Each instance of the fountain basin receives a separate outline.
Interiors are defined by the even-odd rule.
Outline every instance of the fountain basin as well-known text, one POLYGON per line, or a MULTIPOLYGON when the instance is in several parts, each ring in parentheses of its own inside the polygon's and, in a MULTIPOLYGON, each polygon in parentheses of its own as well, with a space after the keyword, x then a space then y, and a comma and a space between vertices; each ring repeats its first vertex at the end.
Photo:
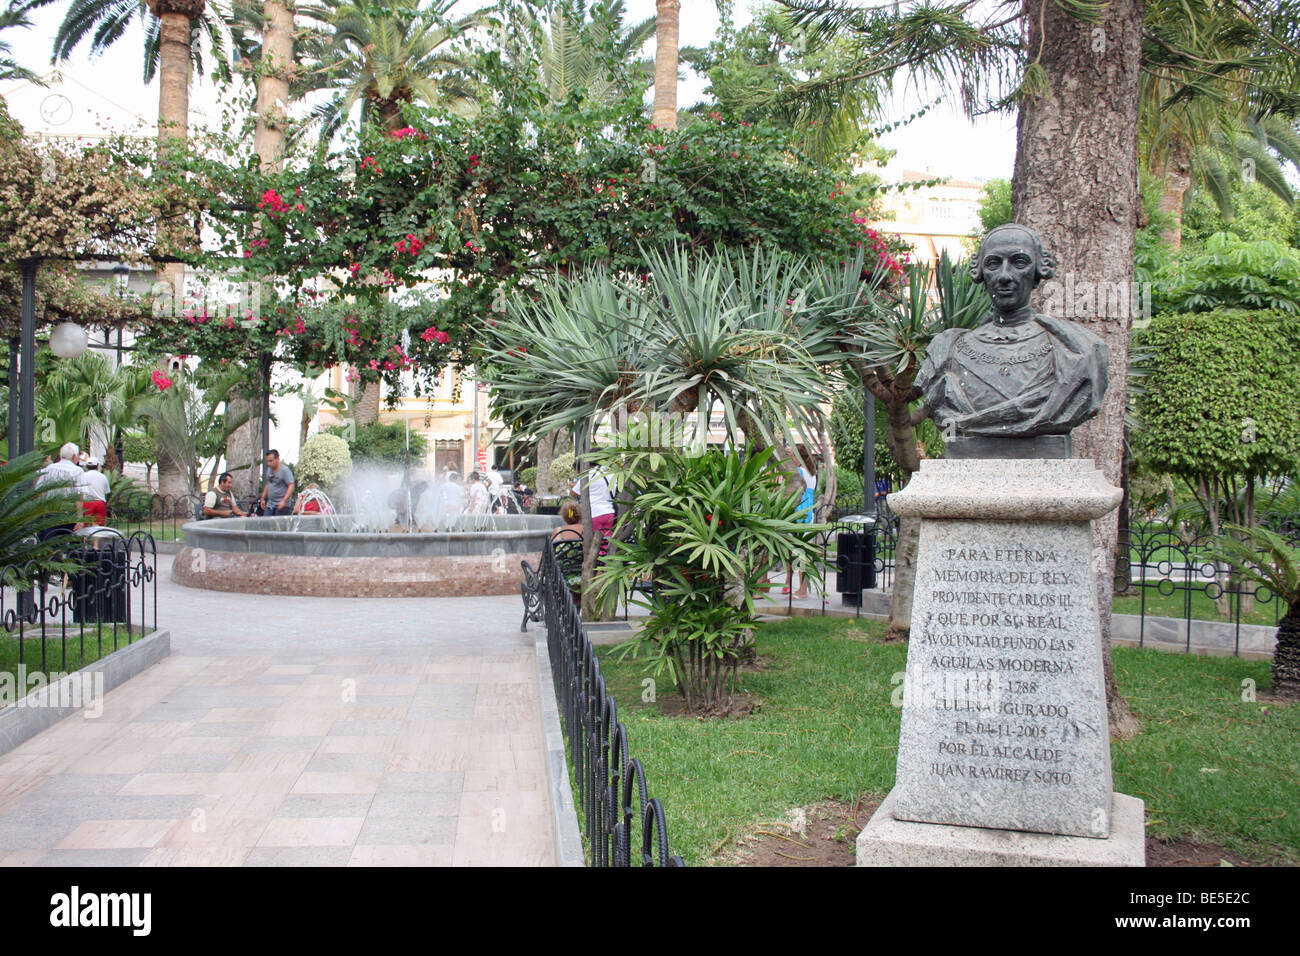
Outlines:
POLYGON ((310 515, 267 518, 229 518, 187 523, 184 527, 186 545, 173 561, 172 580, 186 586, 229 592, 334 597, 414 597, 518 594, 522 576, 520 562, 525 559, 537 567, 546 539, 562 522, 556 516, 493 515, 493 530, 462 527, 483 518, 462 519, 449 530, 426 532, 365 532, 338 530, 352 525, 349 515, 310 515))

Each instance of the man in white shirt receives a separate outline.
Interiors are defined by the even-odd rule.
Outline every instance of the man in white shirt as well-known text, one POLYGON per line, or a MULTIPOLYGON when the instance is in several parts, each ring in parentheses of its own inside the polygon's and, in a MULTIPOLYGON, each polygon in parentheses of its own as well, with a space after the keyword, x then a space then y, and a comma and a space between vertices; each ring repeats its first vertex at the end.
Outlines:
MULTIPOLYGON (((74 443, 69 442, 61 447, 58 460, 40 470, 35 482, 38 488, 55 483, 61 483, 66 486, 59 490, 58 494, 79 501, 78 487, 83 474, 82 469, 75 464, 79 454, 79 447, 74 443)), ((76 529, 75 523, 55 527, 43 533, 41 538, 46 538, 70 533, 76 529)), ((82 511, 79 504, 76 509, 78 517, 82 511)))
POLYGON ((110 490, 110 486, 107 476, 102 473, 100 459, 92 456, 86 460, 86 470, 81 474, 78 484, 78 490, 82 503, 82 510, 88 525, 106 525, 107 518, 106 505, 110 490))

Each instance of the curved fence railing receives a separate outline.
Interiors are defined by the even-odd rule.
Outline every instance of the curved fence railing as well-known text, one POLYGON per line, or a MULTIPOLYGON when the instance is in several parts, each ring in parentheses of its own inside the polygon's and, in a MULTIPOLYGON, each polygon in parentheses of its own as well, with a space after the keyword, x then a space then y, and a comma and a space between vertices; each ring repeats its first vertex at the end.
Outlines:
POLYGON ((114 531, 103 529, 81 537, 61 553, 55 566, 33 562, 17 565, 0 565, 0 640, 16 644, 5 658, 28 673, 69 672, 137 640, 157 628, 157 591, 156 548, 153 538, 145 531, 123 536, 114 531))
MULTIPOLYGON (((1146 646, 1150 620, 1177 621, 1184 651, 1193 649, 1193 621, 1231 628, 1231 634, 1217 639, 1235 655, 1241 652, 1244 626, 1277 627, 1288 608, 1270 589, 1250 583, 1213 558, 1214 537, 1189 525, 1134 517, 1121 533, 1115 572, 1116 612, 1138 616, 1138 646, 1146 646)), ((861 508, 839 508, 828 529, 816 534, 821 557, 808 571, 810 596, 819 597, 823 615, 828 609, 828 600, 842 584, 841 592, 858 594, 858 588, 892 591, 899 529, 898 520, 881 501, 874 512, 875 522, 868 534, 862 523, 848 520, 863 513, 861 508)), ((1300 522, 1292 515, 1265 513, 1256 518, 1300 549, 1300 522)), ((782 595, 788 611, 794 608, 794 597, 782 595)), ((1178 646, 1165 639, 1158 642, 1164 647, 1178 646)), ((863 613, 859 604, 854 615, 863 613)))
MULTIPOLYGON (((630 756, 627 729, 618 719, 616 702, 609 693, 594 650, 550 541, 542 555, 540 574, 535 578, 540 595, 554 682, 583 814, 588 850, 592 866, 685 866, 683 859, 669 850, 665 811, 658 798, 651 798, 642 761, 630 756)), ((525 561, 525 576, 534 578, 525 561)))
MULTIPOLYGON (((1147 617, 1176 617, 1185 623, 1185 650, 1191 651, 1193 619, 1229 624, 1233 630, 1233 654, 1240 654, 1243 625, 1254 623, 1277 627, 1288 608, 1271 589, 1245 580, 1226 565, 1213 559, 1214 537, 1200 531, 1168 521, 1133 522, 1121 536, 1117 554, 1129 558, 1115 563, 1115 595, 1138 597, 1140 622, 1139 647, 1146 643, 1147 617)), ((1259 519, 1279 532, 1284 539, 1300 549, 1300 529, 1289 516, 1264 515, 1259 519)))

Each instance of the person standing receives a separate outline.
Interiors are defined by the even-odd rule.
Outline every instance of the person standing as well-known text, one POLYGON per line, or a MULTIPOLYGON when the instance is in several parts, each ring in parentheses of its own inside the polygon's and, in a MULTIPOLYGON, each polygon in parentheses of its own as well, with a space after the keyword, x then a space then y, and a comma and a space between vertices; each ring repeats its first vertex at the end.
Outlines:
POLYGON ((105 526, 107 521, 107 501, 110 491, 109 478, 100 470, 102 462, 93 456, 86 459, 85 468, 78 481, 78 490, 82 504, 82 511, 86 525, 105 526))
MULTIPOLYGON (((798 477, 804 486, 799 504, 800 516, 799 520, 805 523, 813 523, 815 507, 815 492, 817 485, 817 478, 813 467, 814 457, 800 448, 799 454, 800 462, 797 468, 798 477)), ((804 599, 808 598, 807 585, 807 577, 802 564, 797 568, 788 565, 787 585, 781 593, 788 594, 794 578, 795 570, 799 573, 799 587, 794 593, 794 599, 804 599)))
POLYGON ((295 485, 294 475, 287 465, 282 465, 278 450, 272 449, 267 454, 265 460, 267 471, 260 499, 263 514, 269 516, 290 515, 290 503, 295 485))
MULTIPOLYGON (((62 486, 59 490, 50 492, 77 501, 76 513, 79 518, 82 511, 79 488, 83 472, 76 462, 79 456, 79 447, 74 443, 69 442, 60 447, 59 458, 42 468, 35 479, 37 488, 54 484, 62 486)), ((71 534, 78 526, 77 522, 53 527, 41 533, 42 540, 65 534, 71 534)))
POLYGON ((614 489, 605 470, 597 466, 593 466, 584 478, 579 478, 572 487, 572 492, 580 501, 584 483, 589 486, 593 530, 600 536, 598 552, 602 556, 608 551, 608 541, 612 534, 615 521, 614 489))

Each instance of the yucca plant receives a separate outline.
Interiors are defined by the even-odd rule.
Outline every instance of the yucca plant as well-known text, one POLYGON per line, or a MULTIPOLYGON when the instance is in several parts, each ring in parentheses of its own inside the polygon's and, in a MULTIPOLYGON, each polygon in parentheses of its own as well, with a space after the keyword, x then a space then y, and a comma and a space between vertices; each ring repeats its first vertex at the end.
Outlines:
MULTIPOLYGON (((806 259, 777 251, 694 252, 681 248, 661 252, 642 250, 651 271, 642 283, 594 271, 542 286, 512 300, 484 348, 484 376, 493 384, 493 409, 518 434, 547 435, 562 429, 574 429, 582 446, 617 409, 661 415, 697 413, 700 424, 694 436, 695 449, 702 450, 711 412, 720 408, 730 443, 766 447, 821 435, 822 401, 829 397, 822 365, 839 358, 833 325, 821 315, 838 303, 824 303, 817 269, 806 259)), ((588 548, 584 571, 584 614, 595 612, 590 584, 594 548, 588 548)))
MULTIPOLYGON (((60 526, 77 522, 77 507, 73 483, 65 480, 44 480, 37 489, 37 478, 42 465, 41 452, 31 452, 0 466, 0 567, 20 568, 31 563, 42 567, 54 565, 56 555, 70 543, 71 535, 59 535, 42 540, 42 534, 60 526)), ((13 580, 7 576, 5 584, 12 584, 13 580)))
POLYGON ((1300 549, 1272 530, 1258 526, 1249 528, 1238 525, 1225 525, 1225 533, 1217 537, 1213 558, 1233 566, 1242 579, 1269 589, 1276 600, 1286 605, 1287 609, 1279 624, 1271 672, 1273 694, 1284 700, 1300 700, 1300 549))
POLYGON ((634 507, 619 520, 631 532, 624 541, 615 539, 596 585, 607 598, 630 592, 630 601, 648 609, 648 617, 635 638, 622 646, 621 654, 645 658, 649 675, 673 679, 691 711, 725 712, 734 693, 737 668, 751 649, 757 617, 754 600, 773 563, 813 561, 818 552, 809 532, 818 529, 800 521, 799 493, 788 493, 771 448, 746 457, 737 451, 630 453, 611 448, 595 456, 635 490, 634 507), (650 590, 631 590, 650 581, 650 590))

